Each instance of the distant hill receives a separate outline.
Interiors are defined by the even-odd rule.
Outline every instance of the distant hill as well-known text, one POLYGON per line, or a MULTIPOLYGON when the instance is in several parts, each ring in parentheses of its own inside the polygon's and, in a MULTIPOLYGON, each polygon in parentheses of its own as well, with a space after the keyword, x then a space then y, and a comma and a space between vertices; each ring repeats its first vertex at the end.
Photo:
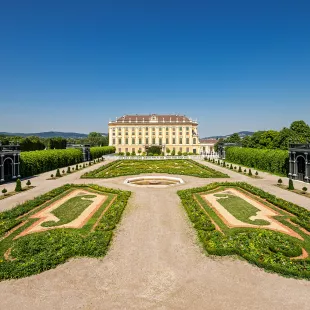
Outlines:
POLYGON ((18 136, 23 137, 36 136, 42 138, 51 138, 55 137, 72 138, 85 138, 89 135, 83 133, 65 132, 57 132, 51 131, 49 132, 29 133, 14 133, 4 132, 0 132, 0 135, 11 136, 18 136))
MULTIPOLYGON (((254 134, 254 132, 250 131, 242 131, 238 132, 239 136, 242 138, 247 137, 245 136, 250 136, 254 134)), ((228 134, 230 135, 222 136, 211 136, 203 138, 204 139, 216 139, 225 138, 223 139, 227 138, 233 134, 228 134)))

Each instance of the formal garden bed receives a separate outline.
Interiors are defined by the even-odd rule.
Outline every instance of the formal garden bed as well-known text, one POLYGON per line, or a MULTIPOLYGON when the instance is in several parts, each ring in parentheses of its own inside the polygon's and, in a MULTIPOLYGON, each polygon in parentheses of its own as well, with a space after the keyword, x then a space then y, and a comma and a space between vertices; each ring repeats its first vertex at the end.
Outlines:
POLYGON ((178 191, 179 195, 192 223, 196 229, 200 240, 207 253, 215 255, 237 255, 260 267, 286 276, 310 279, 310 211, 272 195, 246 183, 223 182, 210 184, 204 187, 178 191))
POLYGON ((0 280, 25 277, 51 269, 73 257, 101 257, 106 254, 115 228, 120 219, 131 192, 110 189, 94 185, 73 185, 67 184, 34 199, 26 202, 10 210, 0 213, 0 280))
POLYGON ((151 161, 145 160, 117 160, 96 170, 89 172, 85 173, 81 178, 110 178, 129 175, 136 175, 144 173, 165 173, 179 175, 186 175, 198 177, 203 178, 228 178, 229 176, 191 160, 155 160, 151 161))

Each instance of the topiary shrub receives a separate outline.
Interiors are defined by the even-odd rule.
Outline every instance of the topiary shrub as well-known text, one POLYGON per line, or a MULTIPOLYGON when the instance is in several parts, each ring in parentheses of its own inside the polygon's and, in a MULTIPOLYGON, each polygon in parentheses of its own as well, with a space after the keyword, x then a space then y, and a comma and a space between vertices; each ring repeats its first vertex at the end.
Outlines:
POLYGON ((61 177, 60 170, 58 168, 56 172, 56 177, 61 177))
POLYGON ((17 179, 16 183, 15 192, 21 192, 22 191, 22 187, 20 179, 17 179))
POLYGON ((65 170, 62 170, 62 174, 65 174, 65 170))
POLYGON ((256 170, 255 175, 258 176, 258 171, 257 172, 256 170))
POLYGON ((53 178, 54 178, 54 174, 51 174, 50 177, 53 178))
POLYGON ((8 189, 4 188, 2 190, 3 195, 5 196, 7 192, 7 190, 8 189))
POLYGON ((230 164, 230 169, 233 170, 233 166, 234 165, 230 164))
POLYGON ((289 184, 288 189, 290 190, 294 190, 293 180, 291 179, 289 179, 289 184))
POLYGON ((252 176, 252 173, 250 168, 248 174, 250 176, 252 176))
POLYGON ((68 174, 71 173, 71 168, 69 167, 68 166, 67 171, 68 174))
POLYGON ((79 169, 78 165, 76 165, 75 170, 77 170, 78 172, 79 169))
POLYGON ((242 170, 240 165, 238 171, 240 173, 242 173, 242 170))
POLYGON ((303 194, 306 194, 307 190, 307 187, 304 187, 302 188, 303 194))
POLYGON ((278 183, 280 186, 283 182, 281 178, 279 180, 278 178, 278 183))
POLYGON ((237 167, 235 165, 234 170, 237 170, 237 167))
POLYGON ((31 181, 29 179, 26 184, 29 188, 31 184, 31 181))
POLYGON ((248 170, 244 169, 244 173, 248 172, 246 171, 248 170))

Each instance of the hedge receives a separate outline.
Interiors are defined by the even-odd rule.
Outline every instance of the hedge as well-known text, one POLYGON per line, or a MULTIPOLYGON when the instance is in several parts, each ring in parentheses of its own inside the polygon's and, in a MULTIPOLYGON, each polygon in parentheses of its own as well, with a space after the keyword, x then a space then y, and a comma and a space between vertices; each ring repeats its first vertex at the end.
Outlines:
POLYGON ((59 150, 47 150, 26 152, 22 152, 20 156, 20 172, 22 177, 32 176, 38 174, 49 171, 55 169, 64 167, 82 162, 83 158, 82 151, 78 149, 71 149, 59 150))
POLYGON ((226 160, 237 164, 255 168, 256 169, 282 175, 287 175, 289 168, 289 155, 288 151, 281 150, 259 149, 250 148, 232 147, 228 147, 226 150, 226 160))
POLYGON ((101 157, 104 155, 109 154, 115 153, 115 147, 111 146, 104 146, 102 147, 92 147, 90 148, 91 158, 94 159, 101 157))

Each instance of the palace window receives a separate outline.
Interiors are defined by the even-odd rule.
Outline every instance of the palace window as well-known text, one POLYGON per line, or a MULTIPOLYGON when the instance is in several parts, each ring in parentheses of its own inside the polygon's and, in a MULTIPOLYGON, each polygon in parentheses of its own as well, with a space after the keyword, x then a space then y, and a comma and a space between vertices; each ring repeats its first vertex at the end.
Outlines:
POLYGON ((132 138, 132 144, 135 144, 135 138, 132 138))
POLYGON ((176 139, 175 138, 171 139, 173 140, 173 143, 171 144, 176 144, 176 139))
POLYGON ((122 144, 122 139, 120 137, 118 140, 118 144, 122 144))
POLYGON ((125 139, 125 144, 128 144, 128 138, 125 139))
POLYGON ((166 144, 169 144, 169 138, 166 138, 166 144))
POLYGON ((149 144, 149 138, 146 138, 146 144, 149 144))
POLYGON ((179 138, 179 144, 182 144, 182 138, 179 138))
POLYGON ((162 145, 162 138, 159 138, 159 144, 162 145))
POLYGON ((154 137, 152 140, 152 144, 155 144, 156 142, 154 137))
POLYGON ((193 144, 196 144, 196 138, 193 138, 193 144))
POLYGON ((112 144, 115 145, 115 139, 112 139, 112 144))
POLYGON ((189 144, 189 138, 186 138, 186 144, 189 144))

